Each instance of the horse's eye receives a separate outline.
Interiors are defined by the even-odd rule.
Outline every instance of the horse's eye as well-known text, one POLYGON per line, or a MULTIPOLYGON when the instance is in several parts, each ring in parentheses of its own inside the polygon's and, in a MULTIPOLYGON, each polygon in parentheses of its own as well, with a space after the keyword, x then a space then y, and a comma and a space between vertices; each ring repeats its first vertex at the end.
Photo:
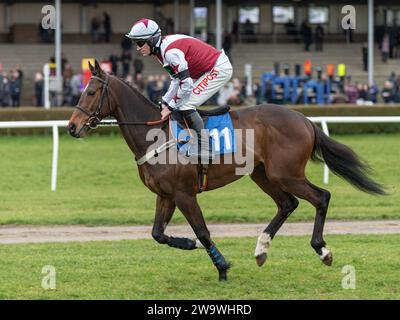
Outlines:
POLYGON ((90 96, 91 96, 95 95, 95 91, 88 91, 87 95, 88 94, 90 96))

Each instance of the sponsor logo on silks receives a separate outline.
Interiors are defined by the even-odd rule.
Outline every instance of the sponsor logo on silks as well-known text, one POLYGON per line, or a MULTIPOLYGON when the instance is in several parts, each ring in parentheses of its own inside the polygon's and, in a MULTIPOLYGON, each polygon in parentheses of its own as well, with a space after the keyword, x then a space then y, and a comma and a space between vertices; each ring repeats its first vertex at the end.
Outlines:
POLYGON ((219 73, 219 71, 214 68, 210 71, 210 73, 206 75, 200 83, 192 90, 194 94, 199 95, 208 85, 209 81, 211 81, 217 77, 219 73))

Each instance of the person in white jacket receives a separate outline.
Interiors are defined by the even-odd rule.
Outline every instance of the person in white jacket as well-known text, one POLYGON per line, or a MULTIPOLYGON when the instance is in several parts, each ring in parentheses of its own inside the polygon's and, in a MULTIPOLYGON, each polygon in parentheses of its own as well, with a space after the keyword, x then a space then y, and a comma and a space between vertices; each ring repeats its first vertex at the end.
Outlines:
POLYGON ((201 105, 216 93, 229 81, 232 75, 232 66, 225 53, 198 39, 185 35, 176 34, 162 37, 160 28, 155 21, 144 18, 136 22, 126 36, 136 43, 138 51, 144 56, 154 56, 170 75, 171 79, 170 87, 160 102, 162 119, 168 117, 171 113, 175 119, 185 119, 191 129, 197 133, 198 151, 197 155, 202 162, 207 162, 211 159, 208 143, 208 136, 204 131, 204 124, 196 108, 201 105))

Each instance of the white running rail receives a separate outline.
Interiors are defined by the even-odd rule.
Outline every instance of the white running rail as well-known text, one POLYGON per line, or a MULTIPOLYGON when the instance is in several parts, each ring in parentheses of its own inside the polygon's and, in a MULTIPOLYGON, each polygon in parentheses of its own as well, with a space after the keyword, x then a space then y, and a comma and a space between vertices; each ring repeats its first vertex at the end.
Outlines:
MULTIPOLYGON (((56 190, 57 180, 58 157, 59 147, 59 127, 67 127, 69 121, 65 120, 59 120, 55 121, 6 121, 4 122, 0 121, 0 129, 13 128, 53 128, 53 150, 52 167, 51 188, 52 192, 56 190)), ((400 123, 400 116, 364 116, 366 117, 348 116, 341 117, 335 116, 327 116, 325 117, 308 117, 309 120, 316 123, 320 123, 325 134, 329 135, 328 123, 400 123)), ((329 169, 325 164, 324 171, 323 180, 326 185, 329 181, 329 169)))

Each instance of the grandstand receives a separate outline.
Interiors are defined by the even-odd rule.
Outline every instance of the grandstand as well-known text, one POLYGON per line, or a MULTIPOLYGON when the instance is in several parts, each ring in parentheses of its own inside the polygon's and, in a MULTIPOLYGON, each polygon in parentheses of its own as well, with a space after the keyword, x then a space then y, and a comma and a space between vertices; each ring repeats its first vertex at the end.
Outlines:
MULTIPOLYGON (((234 77, 244 78, 244 64, 250 62, 253 67, 253 80, 258 81, 263 72, 271 71, 275 62, 288 63, 291 67, 291 72, 294 73, 294 65, 298 63, 302 65, 305 60, 311 58, 314 67, 320 66, 325 70, 327 64, 332 63, 336 65, 340 63, 346 64, 347 74, 352 75, 352 80, 367 83, 367 72, 362 70, 361 43, 343 44, 332 43, 324 44, 324 52, 305 52, 301 50, 301 44, 269 44, 253 43, 247 44, 239 43, 234 45, 232 52, 232 57, 234 69, 234 77)), ((54 55, 54 46, 42 44, 22 44, 8 45, 0 44, 1 62, 6 70, 17 63, 22 66, 25 76, 22 103, 26 105, 32 104, 33 88, 33 77, 35 72, 42 70, 44 63, 48 62, 49 58, 54 55)), ((93 57, 99 60, 107 60, 112 52, 120 52, 119 42, 109 44, 64 44, 62 50, 75 72, 80 72, 82 58, 93 57)), ((375 80, 380 88, 390 74, 397 69, 400 74, 399 60, 390 60, 385 65, 381 61, 379 49, 375 47, 375 80)), ((145 76, 162 72, 154 59, 143 59, 145 76)))
MULTIPOLYGON (((324 72, 327 64, 346 63, 347 75, 351 76, 353 81, 367 82, 367 72, 363 71, 362 60, 362 45, 367 39, 367 5, 365 1, 353 1, 357 14, 357 27, 354 33, 354 42, 346 42, 340 24, 342 7, 345 3, 339 0, 335 1, 321 0, 312 5, 307 1, 293 1, 285 0, 278 2, 252 1, 250 6, 243 7, 241 2, 233 0, 222 0, 222 29, 235 34, 234 21, 239 20, 238 42, 234 42, 231 55, 234 67, 234 77, 244 78, 244 63, 250 63, 253 68, 253 81, 259 80, 262 73, 272 71, 274 63, 289 64, 293 73, 295 64, 302 64, 307 59, 311 59, 314 67, 320 66, 324 72), (303 20, 315 14, 322 19, 321 23, 326 32, 323 51, 316 52, 313 45, 310 52, 305 52, 300 36, 292 37, 285 32, 284 14, 293 14, 294 25, 299 28, 303 20), (250 42, 246 42, 246 36, 243 32, 242 12, 253 20, 254 33, 250 42), (277 6, 282 10, 279 17, 274 13, 277 6)), ((200 28, 203 34, 207 34, 211 43, 215 44, 216 12, 216 1, 185 1, 181 0, 167 1, 86 1, 82 4, 78 1, 62 0, 62 51, 76 72, 81 72, 81 59, 93 57, 99 60, 107 60, 111 53, 121 54, 120 44, 123 34, 127 32, 133 21, 143 16, 156 19, 164 30, 175 32, 198 35, 200 28), (91 43, 90 30, 90 21, 95 15, 100 15, 105 11, 110 14, 113 32, 110 43, 91 43), (207 17, 205 25, 196 25, 196 12, 205 12, 207 17), (190 5, 194 5, 194 17, 190 13, 190 5), (173 27, 167 27, 167 22, 173 20, 173 27), (195 26, 191 29, 191 21, 195 26)), ((38 23, 43 15, 40 10, 44 2, 31 0, 32 1, 9 1, 0 4, 0 16, 5 17, 4 23, 0 23, 0 61, 6 71, 17 63, 21 65, 24 75, 22 104, 32 105, 34 72, 42 71, 43 66, 55 53, 55 45, 39 43, 38 23)), ((375 4, 375 20, 374 79, 380 88, 390 74, 398 70, 399 60, 390 58, 386 64, 381 63, 381 55, 378 48, 383 28, 396 23, 396 17, 400 17, 400 7, 395 0, 385 0, 375 4)), ((151 59, 143 59, 145 76, 162 73, 157 63, 151 59)))

